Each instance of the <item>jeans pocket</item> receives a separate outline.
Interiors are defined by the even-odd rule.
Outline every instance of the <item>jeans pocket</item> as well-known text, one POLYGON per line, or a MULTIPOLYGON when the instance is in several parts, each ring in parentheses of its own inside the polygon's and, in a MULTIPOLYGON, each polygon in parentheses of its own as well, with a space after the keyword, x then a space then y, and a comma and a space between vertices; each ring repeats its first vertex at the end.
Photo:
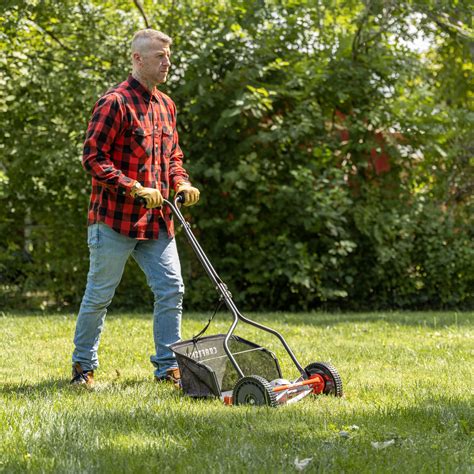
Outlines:
POLYGON ((88 227, 88 244, 89 248, 98 248, 99 246, 100 241, 99 236, 99 224, 96 223, 89 226, 88 227))

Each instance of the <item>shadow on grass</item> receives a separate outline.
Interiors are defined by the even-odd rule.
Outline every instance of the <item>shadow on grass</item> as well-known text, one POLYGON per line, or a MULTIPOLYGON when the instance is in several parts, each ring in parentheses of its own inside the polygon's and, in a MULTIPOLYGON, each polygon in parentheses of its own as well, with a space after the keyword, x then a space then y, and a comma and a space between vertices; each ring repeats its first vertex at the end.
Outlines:
POLYGON ((126 379, 118 378, 104 382, 99 381, 94 389, 90 390, 81 386, 71 386, 69 378, 53 379, 49 379, 35 384, 31 384, 23 382, 19 383, 7 383, 0 385, 0 395, 4 395, 8 396, 13 394, 31 396, 38 396, 52 394, 62 391, 70 391, 70 393, 96 393, 110 389, 122 389, 131 388, 149 383, 149 378, 137 379, 126 379))
MULTIPOLYGON (((275 312, 257 313, 241 313, 246 317, 271 327, 276 324, 319 326, 332 326, 345 323, 355 323, 353 324, 383 322, 396 325, 419 326, 434 328, 445 326, 468 326, 474 324, 474 312, 385 312, 363 313, 324 313, 320 312, 308 313, 275 312)), ((185 312, 183 314, 183 321, 190 321, 205 324, 212 313, 185 312)), ((112 313, 107 316, 110 320, 126 316, 131 319, 144 319, 153 318, 151 313, 142 312, 138 313, 112 313)), ((229 312, 218 312, 213 321, 225 322, 231 324, 233 317, 229 312)))
MULTIPOLYGON (((446 326, 465 326, 474 325, 474 311, 461 312, 455 311, 423 311, 415 312, 381 311, 370 313, 342 313, 338 312, 332 313, 319 312, 305 313, 283 312, 241 313, 246 317, 271 327, 277 324, 287 325, 330 326, 347 323, 359 324, 384 322, 390 324, 406 326, 420 326, 434 329, 446 326)), ((0 313, 0 325, 3 318, 16 318, 35 317, 69 319, 75 321, 76 313, 52 313, 24 311, 9 311, 0 313)), ((107 319, 111 320, 123 318, 145 320, 152 320, 153 316, 151 308, 149 312, 145 311, 136 312, 114 311, 108 313, 107 319)), ((205 324, 213 312, 190 312, 184 311, 182 320, 205 324)), ((214 320, 231 324, 233 316, 228 312, 218 312, 214 320)))
POLYGON ((19 383, 5 383, 0 386, 0 394, 9 395, 15 394, 20 395, 41 395, 49 393, 53 393, 70 387, 69 380, 65 379, 49 379, 35 384, 31 384, 23 382, 19 383))
MULTIPOLYGON (((190 466, 189 472, 293 472, 295 458, 314 457, 310 471, 320 468, 325 472, 337 467, 336 472, 364 472, 366 450, 371 450, 372 472, 383 472, 387 461, 387 451, 378 451, 370 447, 371 442, 393 441, 401 467, 411 468, 406 472, 428 472, 424 463, 438 456, 439 472, 448 472, 453 468, 468 468, 468 454, 470 443, 469 432, 459 425, 471 416, 471 406, 466 402, 454 400, 448 396, 420 400, 416 405, 400 408, 366 406, 357 411, 338 410, 344 401, 324 398, 306 401, 304 412, 299 413, 297 406, 275 409, 264 407, 222 407, 214 401, 197 401, 203 410, 195 410, 196 406, 183 396, 176 395, 170 388, 170 404, 153 405, 149 399, 132 407, 92 411, 85 417, 69 418, 68 432, 72 439, 87 432, 96 443, 82 437, 79 442, 51 444, 51 439, 62 440, 63 425, 48 427, 48 433, 35 441, 46 455, 54 455, 59 459, 57 469, 65 468, 74 462, 84 470, 112 472, 111 467, 117 472, 148 472, 188 472, 186 465, 190 466), (457 457, 447 456, 435 447, 445 441, 450 449, 456 446, 457 457), (308 408, 311 402, 320 405, 314 411, 308 408), (350 430, 344 438, 340 434, 341 430, 350 430), (176 407, 176 398, 183 401, 176 407), (348 424, 358 428, 351 431, 348 424)), ((54 380, 36 385, 26 386, 21 390, 32 390, 38 394, 64 387, 62 381, 54 380)), ((20 467, 12 462, 10 468, 20 467)))

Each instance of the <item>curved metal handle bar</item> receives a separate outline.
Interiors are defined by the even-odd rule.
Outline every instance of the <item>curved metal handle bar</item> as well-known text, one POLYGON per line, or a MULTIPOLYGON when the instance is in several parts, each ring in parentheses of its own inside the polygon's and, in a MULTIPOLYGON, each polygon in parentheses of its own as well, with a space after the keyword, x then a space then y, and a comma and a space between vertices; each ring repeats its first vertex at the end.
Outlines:
POLYGON ((232 314, 234 319, 230 327, 224 340, 224 349, 232 364, 241 378, 244 375, 229 348, 228 343, 234 331, 239 319, 246 323, 270 333, 276 336, 280 341, 301 374, 304 375, 305 371, 298 361, 283 337, 278 331, 251 320, 243 316, 237 308, 227 287, 215 270, 201 246, 192 232, 189 224, 185 219, 177 204, 181 202, 180 195, 175 197, 174 202, 164 199, 164 201, 172 210, 177 217, 183 227, 185 233, 199 261, 200 261, 209 277, 216 287, 217 291, 221 294, 227 307, 232 314))
POLYGON ((237 324, 239 318, 239 314, 232 300, 230 293, 225 284, 219 276, 206 255, 190 228, 190 224, 187 222, 179 209, 178 204, 181 202, 179 194, 172 203, 164 198, 164 201, 172 210, 177 217, 181 224, 190 244, 209 277, 216 287, 216 289, 222 296, 226 305, 231 312, 234 318, 233 322, 224 341, 224 349, 232 364, 238 373, 240 377, 244 376, 243 372, 229 349, 228 342, 237 324))
POLYGON ((180 196, 179 195, 175 198, 174 203, 172 203, 164 198, 164 201, 172 210, 177 217, 181 224, 190 243, 198 258, 203 265, 206 271, 214 284, 218 287, 217 289, 219 290, 219 285, 225 285, 213 267, 207 256, 204 252, 201 246, 192 232, 189 223, 187 222, 179 209, 178 205, 180 196))

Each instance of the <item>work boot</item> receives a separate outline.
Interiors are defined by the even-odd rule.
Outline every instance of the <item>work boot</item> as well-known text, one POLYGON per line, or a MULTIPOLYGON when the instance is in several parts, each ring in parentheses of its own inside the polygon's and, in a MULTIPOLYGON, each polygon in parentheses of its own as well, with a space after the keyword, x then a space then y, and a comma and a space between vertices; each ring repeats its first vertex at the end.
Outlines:
POLYGON ((176 388, 181 388, 181 376, 179 368, 171 368, 166 371, 166 375, 161 377, 159 377, 155 376, 155 380, 159 382, 168 382, 173 383, 176 388))
POLYGON ((70 384, 74 386, 83 386, 86 388, 92 388, 94 384, 94 371, 90 370, 88 371, 84 371, 81 366, 77 361, 73 366, 72 371, 72 379, 70 384))

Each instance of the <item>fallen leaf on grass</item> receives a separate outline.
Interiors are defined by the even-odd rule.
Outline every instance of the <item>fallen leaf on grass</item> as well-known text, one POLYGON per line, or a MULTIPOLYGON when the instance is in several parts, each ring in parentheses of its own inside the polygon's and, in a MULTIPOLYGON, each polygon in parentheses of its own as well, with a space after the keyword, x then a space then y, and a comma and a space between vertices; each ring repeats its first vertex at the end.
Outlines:
POLYGON ((340 437, 345 438, 350 438, 350 436, 349 432, 345 431, 340 431, 339 434, 340 437))
POLYGON ((312 457, 310 458, 306 458, 301 460, 301 462, 297 457, 294 462, 295 467, 298 471, 302 471, 309 465, 313 458, 312 457))
POLYGON ((390 446, 395 444, 395 440, 393 439, 390 440, 382 442, 371 442, 372 447, 376 449, 384 449, 390 446))

